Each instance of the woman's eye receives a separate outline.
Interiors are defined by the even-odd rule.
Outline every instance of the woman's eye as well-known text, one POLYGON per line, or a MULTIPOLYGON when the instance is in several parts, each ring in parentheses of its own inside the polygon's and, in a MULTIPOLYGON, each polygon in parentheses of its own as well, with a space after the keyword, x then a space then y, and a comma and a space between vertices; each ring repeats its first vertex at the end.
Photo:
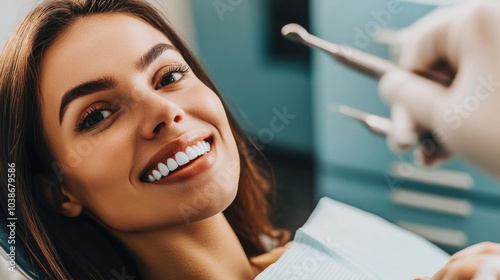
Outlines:
POLYGON ((160 81, 157 86, 157 89, 167 86, 176 82, 181 79, 184 75, 185 73, 178 72, 174 72, 172 73, 168 73, 162 77, 160 81))
POLYGON ((190 69, 187 65, 181 64, 174 64, 163 68, 164 73, 158 81, 157 81, 155 86, 155 90, 157 90, 175 83, 182 79, 185 75, 187 73, 191 70, 190 69))
POLYGON ((80 123, 78 124, 77 131, 84 131, 90 129, 99 124, 114 113, 117 111, 113 110, 104 108, 100 109, 96 108, 91 108, 91 109, 86 115, 80 123))
POLYGON ((112 113, 108 110, 103 110, 93 114, 92 116, 89 116, 88 120, 86 121, 87 125, 91 127, 97 124, 102 121, 106 118, 110 116, 112 113))

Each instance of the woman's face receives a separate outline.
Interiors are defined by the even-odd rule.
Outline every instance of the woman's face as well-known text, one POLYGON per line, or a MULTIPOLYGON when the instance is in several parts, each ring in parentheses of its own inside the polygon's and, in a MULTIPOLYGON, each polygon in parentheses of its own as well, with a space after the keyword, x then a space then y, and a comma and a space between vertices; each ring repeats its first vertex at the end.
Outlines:
POLYGON ((236 195, 240 170, 238 151, 221 101, 217 95, 196 77, 180 54, 165 35, 139 19, 125 14, 102 14, 79 19, 60 35, 48 49, 41 65, 42 118, 44 135, 57 163, 62 167, 63 184, 66 194, 72 201, 62 205, 80 205, 103 223, 114 230, 125 231, 161 228, 204 219, 222 211, 230 204, 236 195), (205 152, 210 145, 210 152, 205 152))

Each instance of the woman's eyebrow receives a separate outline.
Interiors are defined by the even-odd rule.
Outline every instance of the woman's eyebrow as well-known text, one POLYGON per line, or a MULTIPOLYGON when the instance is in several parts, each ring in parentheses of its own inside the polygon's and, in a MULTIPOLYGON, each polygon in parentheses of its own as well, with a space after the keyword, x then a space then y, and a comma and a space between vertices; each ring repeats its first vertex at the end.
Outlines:
POLYGON ((80 97, 92 94, 98 92, 112 89, 116 87, 117 83, 115 79, 108 76, 107 76, 91 81, 85 82, 71 89, 64 94, 61 103, 59 115, 59 121, 61 126, 64 115, 69 104, 74 100, 80 97))
POLYGON ((154 46, 139 59, 136 63, 136 67, 139 71, 143 71, 156 59, 164 52, 167 50, 174 50, 178 52, 179 52, 175 47, 169 44, 163 43, 159 43, 154 46))
MULTIPOLYGON (((112 89, 116 87, 117 83, 115 79, 111 77, 105 76, 105 77, 91 81, 85 82, 79 85, 74 87, 66 92, 62 97, 59 115, 59 121, 61 125, 67 108, 72 101, 80 97, 92 94, 98 92, 112 89)), ((163 43, 159 43, 154 46, 148 51, 135 63, 136 67, 139 71, 143 71, 156 59, 164 52, 168 50, 174 50, 179 52, 175 47, 169 44, 163 43)))

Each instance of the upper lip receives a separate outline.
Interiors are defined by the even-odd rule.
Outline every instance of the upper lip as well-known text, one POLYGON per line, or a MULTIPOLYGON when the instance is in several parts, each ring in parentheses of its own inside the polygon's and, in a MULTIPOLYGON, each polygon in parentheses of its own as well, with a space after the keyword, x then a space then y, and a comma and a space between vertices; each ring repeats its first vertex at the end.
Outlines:
POLYGON ((173 157, 176 153, 181 151, 184 152, 188 146, 191 146, 197 143, 197 142, 211 137, 209 133, 198 131, 192 131, 183 134, 180 136, 166 143, 150 158, 145 166, 142 170, 140 174, 142 180, 144 180, 145 175, 151 170, 156 167, 159 163, 164 161, 170 157, 173 157))

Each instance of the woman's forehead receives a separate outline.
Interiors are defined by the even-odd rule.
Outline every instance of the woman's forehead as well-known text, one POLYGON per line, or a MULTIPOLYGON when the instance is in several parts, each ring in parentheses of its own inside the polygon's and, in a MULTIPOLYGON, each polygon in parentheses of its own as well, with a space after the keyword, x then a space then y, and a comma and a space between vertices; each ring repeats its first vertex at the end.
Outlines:
POLYGON ((139 55, 156 43, 163 42, 171 44, 170 40, 162 33, 147 23, 135 17, 125 14, 101 14, 81 18, 71 25, 59 36, 54 41, 45 54, 42 63, 53 63, 66 64, 76 60, 85 60, 90 59, 94 61, 108 57, 113 58, 123 55, 139 55))
POLYGON ((153 46, 159 43, 172 44, 168 38, 162 33, 147 23, 130 15, 120 13, 112 14, 93 15, 81 18, 71 25, 59 36, 54 41, 45 53, 41 63, 40 83, 42 91, 46 86, 56 87, 49 90, 53 92, 60 88, 66 89, 74 85, 75 81, 83 82, 83 80, 93 79, 98 75, 109 75, 126 68, 153 46))

